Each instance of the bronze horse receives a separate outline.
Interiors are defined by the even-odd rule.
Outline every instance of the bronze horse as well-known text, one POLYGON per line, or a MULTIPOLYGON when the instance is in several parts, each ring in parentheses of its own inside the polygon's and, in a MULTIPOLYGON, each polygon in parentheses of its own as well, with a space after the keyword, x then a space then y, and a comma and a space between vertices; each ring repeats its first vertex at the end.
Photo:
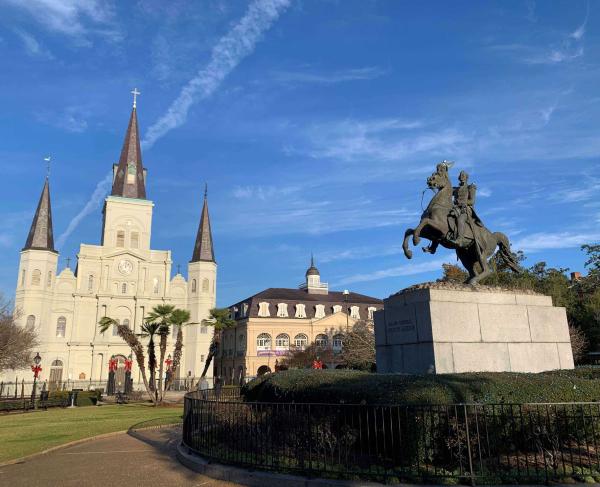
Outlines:
POLYGON ((424 247, 423 251, 433 254, 436 252, 438 245, 455 250, 458 258, 469 273, 469 277, 466 283, 474 285, 491 273, 491 269, 488 261, 498 247, 500 256, 513 271, 520 272, 518 265, 510 251, 510 244, 507 236, 500 232, 491 232, 484 226, 471 221, 465 228, 466 245, 459 247, 448 237, 454 229, 454 218, 449 215, 453 207, 453 188, 448 175, 448 166, 442 162, 437 169, 427 180, 428 187, 436 192, 421 217, 421 221, 415 229, 407 229, 404 237, 403 248, 405 256, 410 259, 412 255, 408 242, 411 234, 414 246, 419 244, 421 236, 431 241, 429 247, 424 247))

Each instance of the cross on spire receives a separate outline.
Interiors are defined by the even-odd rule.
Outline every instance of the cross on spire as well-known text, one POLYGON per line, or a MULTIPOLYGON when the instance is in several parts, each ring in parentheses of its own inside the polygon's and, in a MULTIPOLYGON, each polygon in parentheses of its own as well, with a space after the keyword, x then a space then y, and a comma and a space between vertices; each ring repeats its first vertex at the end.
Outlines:
POLYGON ((142 93, 138 91, 137 88, 134 88, 134 90, 130 92, 133 94, 133 108, 136 108, 136 101, 137 95, 139 95, 142 93))
POLYGON ((180 274, 180 267, 181 267, 179 263, 177 266, 177 274, 180 274))
POLYGON ((69 257, 68 257, 64 260, 66 260, 66 267, 69 268, 70 268, 70 262, 71 258, 69 257))
POLYGON ((44 160, 46 163, 46 172, 47 170, 46 178, 49 178, 50 172, 50 168, 51 156, 48 156, 44 158, 44 160))

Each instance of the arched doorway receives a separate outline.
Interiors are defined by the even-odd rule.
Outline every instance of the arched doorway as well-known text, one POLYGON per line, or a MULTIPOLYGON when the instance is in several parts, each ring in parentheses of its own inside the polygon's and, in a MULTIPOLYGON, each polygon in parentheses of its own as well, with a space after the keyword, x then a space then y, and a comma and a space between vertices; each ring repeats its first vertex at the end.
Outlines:
POLYGON ((116 355, 114 357, 117 361, 117 368, 115 372, 115 390, 119 392, 125 392, 125 362, 126 358, 122 355, 116 355))
POLYGON ((267 373, 271 373, 271 369, 266 365, 263 365, 259 367, 257 371, 257 376, 261 376, 267 374, 267 373))
POLYGON ((48 383, 48 387, 49 391, 59 390, 61 386, 63 371, 63 363, 60 359, 55 359, 51 364, 49 378, 48 383))

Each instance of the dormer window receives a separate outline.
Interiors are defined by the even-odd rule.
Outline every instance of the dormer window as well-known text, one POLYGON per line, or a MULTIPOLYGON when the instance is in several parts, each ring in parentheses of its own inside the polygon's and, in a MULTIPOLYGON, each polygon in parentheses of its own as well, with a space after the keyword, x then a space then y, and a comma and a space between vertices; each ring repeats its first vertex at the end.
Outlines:
POLYGON ((280 303, 276 306, 278 306, 277 316, 280 317, 288 317, 287 303, 280 303))
POLYGON ((374 316, 374 313, 377 309, 374 307, 368 307, 368 318, 369 320, 373 320, 374 316))
POLYGON ((342 306, 340 305, 334 305, 333 308, 333 312, 334 314, 342 311, 342 306))
POLYGON ((360 319, 360 314, 359 307, 357 306, 351 306, 350 309, 350 317, 354 318, 355 319, 360 319))
POLYGON ((243 317, 246 317, 248 313, 248 309, 249 307, 247 303, 243 303, 242 308, 243 317))
POLYGON ((315 307, 315 318, 319 319, 325 317, 325 306, 321 304, 317 304, 315 307))
POLYGON ((259 302, 259 307, 258 316, 261 317, 270 317, 269 304, 268 302, 261 302, 260 304, 259 302))
POLYGON ((296 305, 296 309, 295 316, 297 318, 306 318, 306 313, 305 304, 301 304, 301 303, 296 305))

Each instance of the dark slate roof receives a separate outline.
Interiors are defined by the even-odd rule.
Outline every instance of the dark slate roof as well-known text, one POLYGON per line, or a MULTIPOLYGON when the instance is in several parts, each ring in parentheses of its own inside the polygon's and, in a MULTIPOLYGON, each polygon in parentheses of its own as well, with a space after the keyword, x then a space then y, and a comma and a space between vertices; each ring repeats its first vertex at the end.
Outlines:
POLYGON ((137 117, 135 106, 132 110, 119 161, 113 183, 111 195, 131 198, 146 199, 146 193, 144 177, 144 170, 142 162, 142 156, 140 144, 137 117), (127 183, 127 177, 128 171, 135 172, 135 177, 133 183, 127 183))
MULTIPOLYGON (((282 302, 287 303, 289 307, 288 311, 291 318, 295 317, 294 316, 293 306, 300 303, 305 304, 306 308, 306 314, 308 318, 314 318, 316 312, 315 305, 322 303, 325 307, 326 316, 331 315, 333 306, 340 305, 344 308, 352 306, 359 306, 361 313, 361 317, 366 317, 367 307, 374 306, 379 309, 383 308, 383 301, 379 299, 356 293, 349 293, 346 303, 343 292, 331 291, 326 294, 310 294, 304 289, 280 288, 268 288, 230 307, 236 307, 239 313, 242 311, 244 303, 248 305, 249 314, 248 317, 252 318, 258 316, 258 308, 260 302, 268 302, 274 305, 271 309, 271 317, 276 317, 276 305, 282 302)), ((240 319, 244 317, 236 313, 236 318, 240 319)))
POLYGON ((45 182, 32 223, 26 242, 23 250, 46 250, 56 252, 54 248, 53 233, 52 217, 50 197, 49 182, 47 177, 45 182))
POLYGON ((191 262, 205 261, 206 262, 215 262, 214 252, 210 220, 208 208, 207 193, 205 189, 204 200, 199 227, 198 228, 196 239, 191 262))

